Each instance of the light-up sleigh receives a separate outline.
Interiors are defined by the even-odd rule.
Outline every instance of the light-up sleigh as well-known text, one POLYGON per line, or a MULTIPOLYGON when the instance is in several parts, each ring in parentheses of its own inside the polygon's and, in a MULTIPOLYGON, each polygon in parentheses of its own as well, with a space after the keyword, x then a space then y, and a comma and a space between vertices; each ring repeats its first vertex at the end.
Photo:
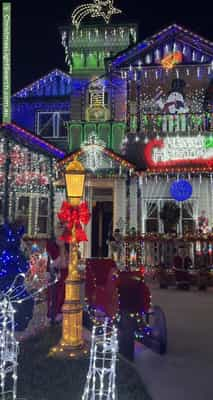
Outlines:
POLYGON ((100 315, 104 315, 109 318, 118 322, 121 341, 125 342, 125 334, 127 341, 127 336, 133 334, 135 339, 159 354, 165 354, 167 350, 167 335, 166 320, 164 312, 159 306, 151 306, 151 296, 149 288, 144 282, 141 271, 118 271, 114 261, 107 259, 88 259, 86 269, 85 293, 87 306, 87 314, 94 322, 98 319, 100 315))

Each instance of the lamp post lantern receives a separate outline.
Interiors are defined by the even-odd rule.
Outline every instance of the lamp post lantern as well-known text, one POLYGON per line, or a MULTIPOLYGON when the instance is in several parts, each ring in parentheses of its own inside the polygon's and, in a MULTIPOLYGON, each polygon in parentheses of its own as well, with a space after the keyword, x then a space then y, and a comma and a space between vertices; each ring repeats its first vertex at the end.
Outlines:
MULTIPOLYGON (((63 357, 63 354, 68 355, 73 358, 78 357, 85 352, 84 346, 82 322, 83 316, 83 308, 80 299, 80 294, 81 282, 80 273, 78 269, 78 244, 76 238, 76 227, 73 223, 72 234, 72 241, 70 244, 68 274, 65 284, 65 299, 63 307, 62 336, 60 343, 56 348, 52 349, 53 352, 59 352, 63 357)), ((68 200, 73 207, 79 206, 84 190, 85 174, 85 170, 82 164, 79 161, 75 160, 70 162, 66 169, 65 174, 66 189, 68 200)))

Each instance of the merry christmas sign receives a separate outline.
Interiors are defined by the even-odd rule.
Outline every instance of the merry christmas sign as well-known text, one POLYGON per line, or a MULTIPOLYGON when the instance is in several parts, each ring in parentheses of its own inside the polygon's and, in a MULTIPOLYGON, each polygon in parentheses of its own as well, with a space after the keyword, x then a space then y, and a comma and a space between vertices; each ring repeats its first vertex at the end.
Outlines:
POLYGON ((180 167, 184 166, 193 167, 213 167, 213 136, 209 137, 201 136, 188 137, 190 136, 177 136, 175 137, 168 137, 160 139, 155 139, 150 141, 145 147, 144 153, 146 162, 149 168, 157 168, 180 167))

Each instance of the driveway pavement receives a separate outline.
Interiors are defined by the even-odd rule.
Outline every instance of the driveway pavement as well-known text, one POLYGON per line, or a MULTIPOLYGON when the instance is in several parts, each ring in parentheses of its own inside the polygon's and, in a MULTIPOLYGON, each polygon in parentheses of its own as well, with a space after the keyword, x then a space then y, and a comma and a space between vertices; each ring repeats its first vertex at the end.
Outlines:
POLYGON ((153 400, 213 400, 213 288, 209 288, 207 292, 200 292, 195 289, 188 292, 182 291, 175 289, 164 290, 152 287, 152 303, 161 306, 165 312, 167 320, 168 336, 168 354, 164 356, 157 355, 150 350, 140 345, 136 345, 135 358, 136 367, 140 374, 153 400))

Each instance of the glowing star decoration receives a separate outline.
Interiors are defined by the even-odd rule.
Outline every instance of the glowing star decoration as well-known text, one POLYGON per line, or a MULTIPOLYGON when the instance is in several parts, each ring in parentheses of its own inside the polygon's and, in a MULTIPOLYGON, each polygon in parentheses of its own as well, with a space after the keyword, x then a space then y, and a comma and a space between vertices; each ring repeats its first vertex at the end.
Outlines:
POLYGON ((180 64, 183 60, 183 56, 181 52, 180 51, 176 51, 176 52, 170 54, 164 57, 160 62, 163 67, 163 68, 168 69, 172 69, 176 64, 180 64))
POLYGON ((94 326, 92 332, 92 337, 90 355, 89 371, 88 372, 82 400, 91 400, 95 399, 104 400, 115 400, 116 396, 116 388, 115 384, 116 372, 116 365, 118 349, 117 328, 114 326, 110 326, 106 318, 103 325, 94 326))
POLYGON ((112 16, 113 15, 122 13, 120 12, 122 11, 114 7, 113 2, 115 0, 93 0, 93 3, 87 3, 76 8, 72 14, 72 22, 74 26, 78 29, 83 19, 89 14, 92 18, 103 17, 103 18, 107 24, 109 23, 112 16))

